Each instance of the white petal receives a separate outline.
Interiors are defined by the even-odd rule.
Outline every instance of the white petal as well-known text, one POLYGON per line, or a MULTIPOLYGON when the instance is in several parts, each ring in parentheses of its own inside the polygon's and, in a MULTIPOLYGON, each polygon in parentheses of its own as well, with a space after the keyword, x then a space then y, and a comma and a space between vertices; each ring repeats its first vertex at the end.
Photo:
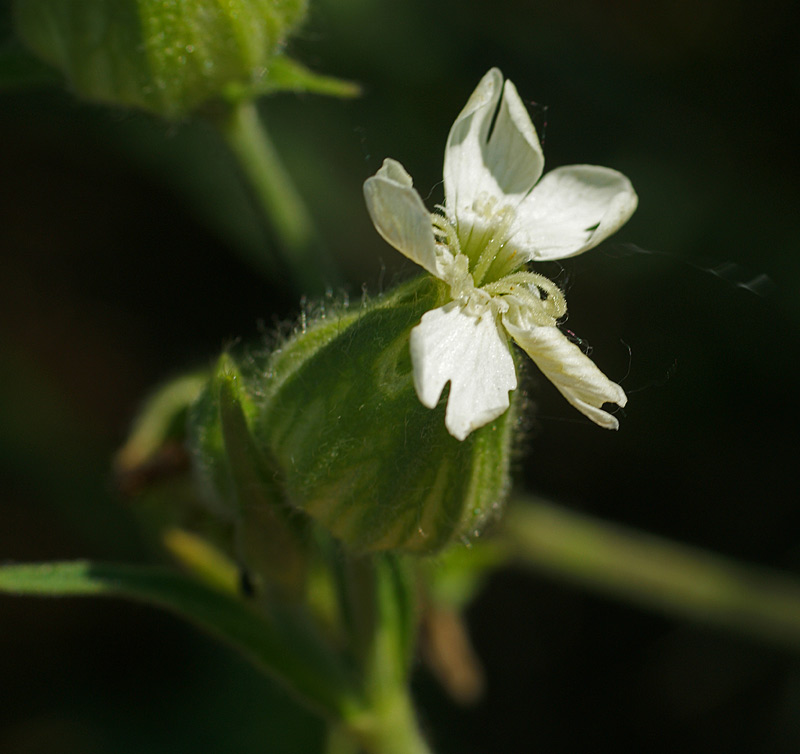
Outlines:
POLYGON ((573 343, 555 327, 522 327, 512 322, 510 317, 504 317, 503 323, 507 331, 531 358, 545 375, 571 404, 598 425, 608 429, 618 429, 618 420, 600 407, 605 403, 614 403, 622 407, 627 404, 627 398, 621 386, 609 380, 591 360, 573 343))
POLYGON ((517 384, 515 368, 506 337, 489 308, 481 317, 468 314, 454 301, 443 307, 427 312, 411 333, 410 344, 416 392, 421 402, 430 409, 436 406, 446 383, 451 382, 445 418, 445 424, 450 434, 462 441, 474 430, 490 422, 504 413, 509 407, 509 391, 515 389, 517 384))
POLYGON ((494 67, 483 78, 452 126, 445 151, 444 174, 446 206, 461 222, 470 218, 474 201, 481 195, 496 198, 498 205, 507 204, 516 205, 534 185, 541 175, 544 159, 535 129, 513 83, 506 81, 504 86, 501 72, 494 67), (490 136, 489 131, 496 112, 497 116, 490 136))
POLYGON ((529 260, 537 261, 559 259, 573 256, 594 247, 617 230, 630 218, 637 206, 638 198, 628 178, 613 169, 587 165, 574 165, 556 169, 546 174, 517 208, 517 214, 509 234, 513 245, 529 260))
POLYGON ((413 187, 412 179, 399 162, 387 158, 378 172, 364 182, 364 193, 369 214, 377 230, 388 243, 435 276, 439 276, 437 271, 435 241, 431 221, 431 217, 418 193, 413 187))

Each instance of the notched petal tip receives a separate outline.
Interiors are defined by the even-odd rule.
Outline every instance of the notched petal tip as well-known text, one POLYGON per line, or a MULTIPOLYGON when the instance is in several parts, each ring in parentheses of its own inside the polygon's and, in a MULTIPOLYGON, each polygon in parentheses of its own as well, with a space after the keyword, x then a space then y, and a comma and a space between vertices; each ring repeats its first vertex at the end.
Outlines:
POLYGON ((501 206, 516 206, 531 189, 542 174, 544 159, 539 140, 526 108, 512 82, 504 79, 499 69, 493 68, 483 78, 456 119, 449 133, 445 154, 444 169, 445 200, 448 211, 457 217, 460 225, 469 224, 475 201, 481 198, 492 198, 501 206))
POLYGON ((501 416, 510 407, 509 391, 515 389, 517 384, 515 368, 506 337, 500 330, 491 312, 476 316, 465 312, 462 307, 452 302, 445 306, 426 313, 419 324, 412 330, 410 343, 415 389, 422 404, 431 409, 437 405, 446 384, 451 383, 445 416, 445 425, 450 434, 458 440, 463 440, 473 431, 501 416))
POLYGON ((499 68, 493 67, 484 75, 457 117, 450 133, 461 122, 482 108, 491 107, 491 114, 494 114, 503 86, 503 75, 499 68))
POLYGON ((363 189, 368 212, 376 229, 388 243, 432 274, 438 277, 436 249, 430 214, 413 186, 411 177, 399 162, 387 158, 376 174, 365 181, 363 189))
POLYGON ((638 207, 638 197, 629 179, 621 173, 618 173, 617 193, 613 198, 603 218, 593 232, 584 250, 592 248, 614 233, 628 221, 638 207))
POLYGON ((413 179, 405 169, 401 163, 391 158, 385 158, 380 169, 376 173, 375 177, 383 178, 387 180, 392 181, 409 188, 413 186, 413 179))
POLYGON ((514 224, 511 230, 512 241, 529 260, 544 261, 570 257, 591 249, 618 230, 632 215, 638 205, 638 198, 629 179, 617 170, 591 165, 572 165, 558 168, 546 174, 519 206, 514 224))
POLYGON ((602 428, 615 431, 619 430, 619 423, 614 415, 600 408, 576 399, 569 402, 594 423, 602 428))
POLYGON ((486 164, 499 189, 507 200, 516 205, 533 187, 541 176, 544 165, 544 156, 539 139, 527 110, 519 95, 513 82, 506 80, 503 89, 503 93, 496 119, 485 154, 486 164))
POLYGON ((496 112, 503 88, 503 77, 499 69, 493 68, 483 77, 452 125, 448 135, 445 151, 443 172, 445 196, 445 203, 449 212, 458 215, 459 211, 472 205, 475 198, 484 190, 483 185, 487 178, 488 172, 482 156, 488 140, 492 120, 496 112))
POLYGON ((627 397, 621 386, 613 382, 573 343, 556 327, 539 327, 513 321, 510 317, 505 317, 503 323, 509 333, 565 398, 572 405, 599 426, 609 429, 618 429, 618 419, 601 407, 606 404, 615 404, 622 408, 627 402, 627 397))

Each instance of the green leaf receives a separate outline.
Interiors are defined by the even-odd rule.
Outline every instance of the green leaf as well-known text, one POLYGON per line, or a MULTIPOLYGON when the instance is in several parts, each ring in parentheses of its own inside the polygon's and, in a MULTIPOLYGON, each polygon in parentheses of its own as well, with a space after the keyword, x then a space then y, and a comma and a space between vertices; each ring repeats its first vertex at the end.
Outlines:
POLYGON ((122 597, 156 606, 182 616, 238 650, 256 666, 280 682, 313 709, 333 719, 344 720, 354 717, 363 707, 356 687, 340 660, 310 629, 305 621, 293 615, 276 613, 267 618, 257 613, 244 602, 188 578, 179 573, 158 567, 96 563, 77 561, 56 563, 0 566, 0 592, 20 595, 55 596, 93 596, 122 597))
POLYGON ((262 578, 262 586, 276 589, 286 598, 297 597, 302 593, 306 574, 306 554, 302 542, 304 522, 295 512, 289 513, 275 465, 267 452, 256 447, 250 430, 245 412, 248 406, 242 399, 241 381, 234 360, 225 353, 220 360, 214 386, 219 408, 219 420, 226 462, 230 476, 231 488, 238 514, 239 536, 247 566, 262 578))
POLYGON ((234 102, 251 99, 258 96, 287 91, 317 94, 343 98, 352 98, 361 95, 361 87, 356 83, 317 73, 309 69, 300 63, 283 56, 278 56, 272 60, 264 78, 252 84, 233 83, 227 87, 225 95, 228 100, 234 102))
POLYGON ((265 91, 285 91, 306 92, 343 98, 351 98, 361 95, 361 88, 359 84, 334 77, 316 73, 298 62, 283 56, 278 56, 271 63, 265 91))

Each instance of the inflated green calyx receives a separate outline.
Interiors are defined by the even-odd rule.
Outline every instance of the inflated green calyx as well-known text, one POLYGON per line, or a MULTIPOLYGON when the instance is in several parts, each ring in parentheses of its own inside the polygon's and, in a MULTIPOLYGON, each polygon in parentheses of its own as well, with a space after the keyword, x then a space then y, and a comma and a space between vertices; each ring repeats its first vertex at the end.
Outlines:
MULTIPOLYGON (((476 536, 488 518, 499 508, 507 488, 510 445, 516 418, 515 404, 501 417, 460 441, 448 434, 444 420, 446 393, 432 411, 421 404, 414 389, 408 336, 424 312, 441 302, 447 291, 441 283, 425 275, 354 311, 345 309, 315 320, 266 356, 250 355, 240 358, 242 402, 250 432, 262 458, 269 459, 270 498, 278 504, 301 510, 354 551, 383 550, 434 552, 451 541, 476 536)), ((218 416, 201 408, 194 412, 194 436, 213 445, 214 428, 203 428, 203 414, 218 416)), ((213 399, 212 391, 203 400, 213 399)))
POLYGON ((77 95, 93 101, 143 109, 170 119, 181 118, 208 101, 220 98, 245 97, 277 87, 270 79, 274 64, 282 81, 287 75, 280 55, 288 35, 305 17, 308 0, 161 0, 83 0, 79 2, 60 0, 18 0, 14 8, 18 33, 35 53, 61 71, 77 95))

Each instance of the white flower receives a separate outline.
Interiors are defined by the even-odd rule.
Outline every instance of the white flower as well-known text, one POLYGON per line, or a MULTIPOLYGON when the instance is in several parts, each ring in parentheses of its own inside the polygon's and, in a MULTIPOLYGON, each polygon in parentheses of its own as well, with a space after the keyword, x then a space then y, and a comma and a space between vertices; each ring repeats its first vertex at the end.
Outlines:
POLYGON ((451 383, 444 424, 458 440, 504 413, 509 405, 509 394, 518 384, 508 336, 524 350, 571 404, 601 427, 617 429, 617 419, 601 408, 606 402, 624 406, 627 399, 622 387, 608 379, 556 326, 566 312, 566 301, 557 286, 545 277, 522 269, 530 261, 554 260, 574 256, 597 245, 626 222, 637 206, 637 197, 628 179, 617 171, 597 166, 577 165, 558 168, 541 178, 544 160, 537 134, 513 84, 495 68, 485 75, 450 129, 444 159, 445 203, 440 213, 429 214, 401 164, 388 158, 378 172, 364 183, 367 207, 377 230, 389 244, 449 285, 452 301, 425 314, 411 333, 410 345, 416 392, 423 405, 434 409, 447 382, 451 383))

